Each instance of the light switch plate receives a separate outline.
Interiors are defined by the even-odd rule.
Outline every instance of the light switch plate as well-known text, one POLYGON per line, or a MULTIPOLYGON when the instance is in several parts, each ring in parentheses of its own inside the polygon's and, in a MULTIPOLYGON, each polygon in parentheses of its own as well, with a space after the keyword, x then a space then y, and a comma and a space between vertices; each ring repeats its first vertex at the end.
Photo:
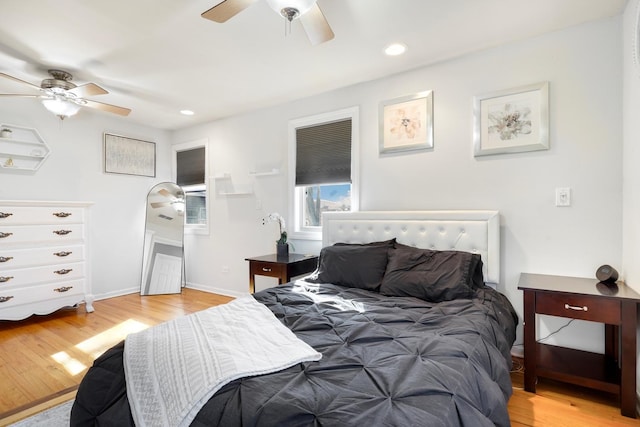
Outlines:
POLYGON ((571 206, 571 189, 568 187, 563 187, 561 188, 556 188, 556 192, 555 205, 558 207, 566 207, 571 206))

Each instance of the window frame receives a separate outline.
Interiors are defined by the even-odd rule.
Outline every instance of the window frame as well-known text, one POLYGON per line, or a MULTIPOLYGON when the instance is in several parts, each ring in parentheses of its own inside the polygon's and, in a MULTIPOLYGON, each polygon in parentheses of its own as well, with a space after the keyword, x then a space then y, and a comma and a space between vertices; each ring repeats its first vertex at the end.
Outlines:
POLYGON ((359 107, 355 106, 339 110, 296 119, 289 121, 288 130, 288 157, 289 219, 290 229, 288 233, 290 239, 307 240, 322 240, 322 227, 306 227, 301 224, 303 214, 302 201, 304 197, 303 187, 296 187, 295 183, 296 175, 296 129, 311 126, 348 119, 351 119, 351 211, 359 211, 359 107))
POLYGON ((186 224, 186 214, 184 220, 184 230, 185 234, 190 234, 209 235, 210 231, 210 200, 209 169, 209 144, 208 137, 196 140, 172 145, 172 177, 174 182, 177 182, 177 153, 194 149, 204 148, 205 154, 205 166, 204 183, 191 186, 186 186, 182 187, 185 192, 188 192, 190 187, 199 187, 204 185, 205 197, 206 215, 205 224, 186 224))

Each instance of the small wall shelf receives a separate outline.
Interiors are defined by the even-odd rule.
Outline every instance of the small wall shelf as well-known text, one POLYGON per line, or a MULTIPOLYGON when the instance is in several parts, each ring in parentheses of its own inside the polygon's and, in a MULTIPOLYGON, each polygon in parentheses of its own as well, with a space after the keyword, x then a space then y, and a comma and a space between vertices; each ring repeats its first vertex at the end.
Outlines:
POLYGON ((253 194, 253 188, 245 191, 236 191, 232 181, 232 177, 230 173, 224 173, 213 176, 215 180, 221 182, 216 185, 216 195, 226 197, 233 196, 245 196, 253 194))
POLYGON ((272 176, 278 175, 280 173, 279 169, 274 168, 270 171, 261 171, 263 172, 257 171, 253 172, 249 172, 249 176, 255 177, 272 176))
POLYGON ((39 134, 36 129, 6 124, 1 124, 0 129, 8 129, 12 131, 10 137, 0 137, 0 171, 10 171, 14 170, 31 171, 37 171, 48 157, 50 153, 49 147, 39 134))

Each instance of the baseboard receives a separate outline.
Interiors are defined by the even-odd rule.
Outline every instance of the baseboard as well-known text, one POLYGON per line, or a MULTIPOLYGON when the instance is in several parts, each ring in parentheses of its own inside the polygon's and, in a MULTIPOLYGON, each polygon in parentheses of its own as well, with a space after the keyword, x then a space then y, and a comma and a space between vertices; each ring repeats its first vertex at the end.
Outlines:
POLYGON ((214 293, 220 295, 237 298, 248 295, 249 293, 228 291, 228 289, 219 288, 203 285, 191 282, 187 282, 186 287, 192 289, 210 293, 214 293))

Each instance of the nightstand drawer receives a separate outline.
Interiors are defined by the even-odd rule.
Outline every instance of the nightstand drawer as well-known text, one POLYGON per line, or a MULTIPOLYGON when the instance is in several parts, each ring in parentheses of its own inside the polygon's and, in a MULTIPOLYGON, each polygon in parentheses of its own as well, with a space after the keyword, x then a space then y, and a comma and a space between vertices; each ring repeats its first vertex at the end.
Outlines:
POLYGON ((538 292, 536 295, 536 313, 584 320, 616 325, 621 323, 620 306, 620 302, 615 299, 611 299, 589 296, 554 292, 552 293, 538 292))
POLYGON ((251 269, 250 273, 252 274, 271 277, 281 277, 285 275, 287 266, 283 264, 277 264, 270 262, 266 262, 254 261, 250 263, 251 269))

